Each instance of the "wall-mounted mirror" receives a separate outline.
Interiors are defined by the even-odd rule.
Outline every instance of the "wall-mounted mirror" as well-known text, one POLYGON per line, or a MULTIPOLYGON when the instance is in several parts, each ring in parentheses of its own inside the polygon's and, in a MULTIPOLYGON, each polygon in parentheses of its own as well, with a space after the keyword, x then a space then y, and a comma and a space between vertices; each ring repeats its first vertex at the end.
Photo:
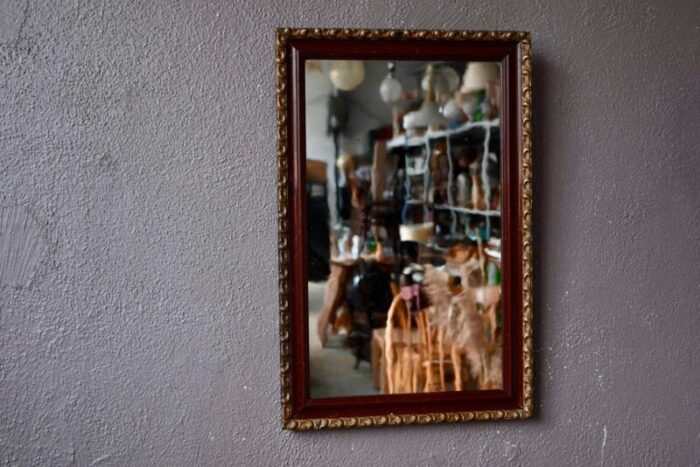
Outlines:
POLYGON ((278 89, 280 184, 282 383, 285 428, 303 429, 325 427, 526 417, 531 411, 530 179, 531 175, 529 38, 526 33, 314 30, 278 30, 278 89))

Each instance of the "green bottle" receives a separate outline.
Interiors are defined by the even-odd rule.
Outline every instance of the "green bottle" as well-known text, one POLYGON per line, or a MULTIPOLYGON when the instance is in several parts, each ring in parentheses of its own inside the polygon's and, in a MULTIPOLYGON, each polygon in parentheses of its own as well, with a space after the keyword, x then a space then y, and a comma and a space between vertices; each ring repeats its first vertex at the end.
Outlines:
POLYGON ((375 252, 377 247, 377 243, 370 231, 367 237, 365 244, 365 249, 367 253, 371 254, 375 252))

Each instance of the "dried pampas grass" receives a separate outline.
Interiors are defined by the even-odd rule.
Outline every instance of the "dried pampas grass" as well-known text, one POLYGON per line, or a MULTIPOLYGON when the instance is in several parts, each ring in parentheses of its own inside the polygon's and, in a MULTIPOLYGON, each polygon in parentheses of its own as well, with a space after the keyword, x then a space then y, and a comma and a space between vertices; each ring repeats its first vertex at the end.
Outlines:
POLYGON ((481 263, 475 258, 463 264, 460 268, 462 291, 453 295, 448 285, 449 275, 430 266, 426 266, 424 284, 424 290, 433 305, 429 310, 428 317, 430 325, 442 330, 443 336, 443 344, 457 349, 464 355, 469 363, 470 376, 475 380, 479 389, 502 388, 502 347, 500 342, 493 342, 487 334, 491 317, 479 311, 474 288, 483 287, 481 263))

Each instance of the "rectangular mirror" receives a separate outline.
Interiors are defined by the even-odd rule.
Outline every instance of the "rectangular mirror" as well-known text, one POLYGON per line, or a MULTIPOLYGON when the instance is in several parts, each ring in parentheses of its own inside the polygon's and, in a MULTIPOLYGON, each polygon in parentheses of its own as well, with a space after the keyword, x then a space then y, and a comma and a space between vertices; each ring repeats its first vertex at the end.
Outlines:
POLYGON ((280 29, 277 36, 279 193, 280 197, 280 272, 282 388, 284 427, 295 429, 529 417, 532 408, 531 321, 531 167, 529 35, 517 32, 310 30, 280 29))

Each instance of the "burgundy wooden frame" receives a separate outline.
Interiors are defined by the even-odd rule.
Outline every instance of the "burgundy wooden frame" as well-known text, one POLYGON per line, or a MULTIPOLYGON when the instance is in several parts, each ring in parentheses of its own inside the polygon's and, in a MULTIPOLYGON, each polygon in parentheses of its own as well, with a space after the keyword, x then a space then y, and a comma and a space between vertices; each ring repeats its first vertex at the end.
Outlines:
POLYGON ((370 416, 523 409, 523 350, 522 307, 523 259, 521 221, 522 170, 520 68, 519 41, 490 41, 476 40, 454 41, 406 39, 401 38, 368 40, 327 38, 289 38, 286 44, 286 73, 288 184, 288 227, 289 263, 288 276, 291 359, 291 419, 309 419, 370 416), (503 390, 492 390, 410 394, 337 397, 310 399, 307 276, 305 170, 305 61, 310 59, 419 60, 444 61, 497 61, 501 63, 502 101, 501 109, 502 179, 503 201, 502 209, 503 327, 503 390))

